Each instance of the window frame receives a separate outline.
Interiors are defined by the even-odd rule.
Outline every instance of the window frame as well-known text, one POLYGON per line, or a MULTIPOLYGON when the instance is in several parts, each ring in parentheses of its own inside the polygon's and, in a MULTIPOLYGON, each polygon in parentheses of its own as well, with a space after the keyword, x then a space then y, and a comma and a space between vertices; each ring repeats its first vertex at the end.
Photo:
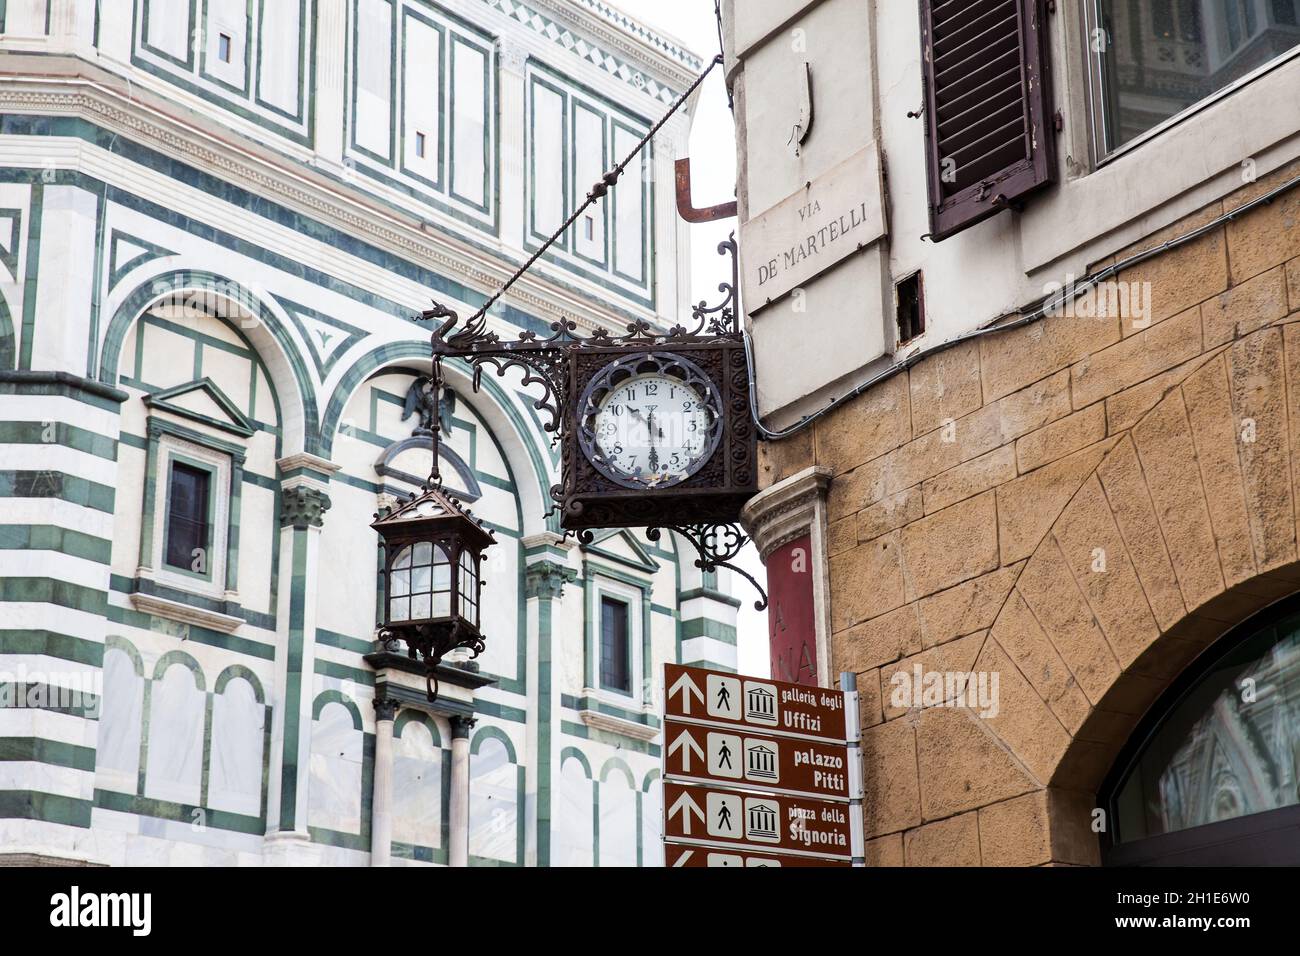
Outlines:
POLYGON ((596 626, 598 630, 597 647, 598 648, 596 673, 599 690, 632 696, 635 682, 632 613, 631 602, 623 597, 602 593, 597 597, 598 619, 596 626), (626 688, 607 684, 605 675, 606 651, 605 610, 607 605, 622 608, 624 629, 623 639, 625 658, 626 688))
MULTIPOLYGON (((1263 64, 1241 77, 1119 146, 1109 150, 1104 107, 1106 92, 1101 53, 1094 50, 1091 40, 1094 30, 1100 29, 1100 0, 1086 0, 1080 4, 1083 30, 1082 47, 1086 60, 1085 79, 1087 123, 1091 140, 1093 167, 1099 168, 1129 153, 1238 91, 1256 80, 1300 56, 1300 33, 1297 33, 1297 46, 1263 64)), ((1267 15, 1272 24, 1271 6, 1267 15)))
POLYGON ((608 567, 588 565, 584 573, 587 591, 584 602, 585 632, 584 677, 583 696, 597 699, 620 708, 641 712, 653 706, 653 701, 646 677, 647 659, 652 652, 648 644, 650 633, 651 581, 642 582, 608 567), (605 597, 626 604, 628 611, 628 657, 630 690, 605 687, 602 679, 602 601, 605 597))
MULTIPOLYGON (((1264 631, 1300 615, 1300 592, 1264 608, 1235 625, 1225 625, 1225 632, 1206 647, 1167 687, 1145 713, 1119 751, 1097 791, 1097 806, 1105 811, 1107 824, 1100 836, 1102 865, 1115 866, 1185 863, 1191 865, 1233 865, 1252 862, 1251 857, 1284 833, 1294 834, 1294 828, 1300 821, 1300 803, 1122 842, 1117 839, 1118 805, 1125 784, 1148 748, 1168 721, 1229 655, 1264 631)), ((1272 846, 1272 852, 1300 852, 1300 839, 1286 847, 1272 846)))
POLYGON ((162 512, 161 545, 159 568, 174 573, 184 574, 210 583, 214 577, 214 558, 216 551, 217 530, 215 522, 220 479, 219 466, 209 461, 203 461, 174 449, 169 449, 165 459, 165 486, 162 512), (208 559, 205 563, 206 571, 202 573, 168 562, 169 545, 172 530, 173 478, 177 464, 204 473, 209 477, 206 492, 206 522, 208 559))
POLYGON ((158 417, 150 415, 147 427, 149 437, 140 530, 140 576, 154 579, 159 584, 204 597, 228 602, 237 600, 238 531, 245 449, 158 417), (206 576, 164 563, 170 495, 171 460, 178 458, 187 464, 212 470, 215 474, 209 489, 211 506, 209 559, 206 576))

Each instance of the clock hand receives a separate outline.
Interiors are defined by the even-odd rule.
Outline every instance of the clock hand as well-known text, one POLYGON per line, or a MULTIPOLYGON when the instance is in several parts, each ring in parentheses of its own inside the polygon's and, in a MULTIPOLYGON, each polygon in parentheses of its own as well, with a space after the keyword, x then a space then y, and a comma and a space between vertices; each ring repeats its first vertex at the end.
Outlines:
POLYGON ((648 435, 649 449, 649 467, 652 472, 657 472, 659 465, 659 459, 657 449, 655 446, 655 435, 656 427, 654 424, 654 412, 653 409, 649 412, 648 417, 645 421, 648 435))

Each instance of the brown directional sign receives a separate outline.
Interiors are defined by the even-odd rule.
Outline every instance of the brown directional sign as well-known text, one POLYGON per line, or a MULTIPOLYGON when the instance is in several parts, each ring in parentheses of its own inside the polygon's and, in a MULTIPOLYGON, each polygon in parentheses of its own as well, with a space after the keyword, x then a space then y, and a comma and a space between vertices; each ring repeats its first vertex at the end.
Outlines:
POLYGON ((756 787, 769 791, 845 799, 849 797, 847 746, 755 733, 742 726, 701 726, 668 719, 664 725, 664 779, 721 783, 725 786, 756 787))
POLYGON ((665 867, 678 868, 806 867, 850 867, 850 861, 845 860, 798 856, 772 853, 757 853, 746 849, 727 847, 715 847, 665 842, 665 867))
POLYGON ((759 732, 842 742, 846 740, 845 695, 840 691, 750 677, 668 663, 665 667, 666 717, 694 722, 754 729, 759 732))
POLYGON ((664 789, 665 839, 669 841, 746 847, 757 852, 787 852, 795 855, 851 858, 850 808, 847 804, 800 797, 737 791, 718 787, 688 786, 666 782, 664 789))

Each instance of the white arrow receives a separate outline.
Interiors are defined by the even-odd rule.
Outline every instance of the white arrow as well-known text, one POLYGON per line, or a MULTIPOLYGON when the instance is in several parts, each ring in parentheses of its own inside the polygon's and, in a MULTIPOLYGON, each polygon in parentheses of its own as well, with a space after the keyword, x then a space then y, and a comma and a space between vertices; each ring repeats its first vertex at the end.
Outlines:
POLYGON ((684 810, 682 827, 685 835, 691 835, 691 813, 697 814, 702 824, 705 820, 705 814, 691 798, 689 794, 683 793, 670 809, 668 815, 670 820, 680 812, 684 810))
POLYGON ((673 866, 674 868, 679 867, 685 867, 686 863, 693 855, 694 850, 686 850, 679 856, 673 866))
POLYGON ((679 750, 683 750, 682 759, 683 772, 690 773, 690 752, 694 751, 698 758, 704 759, 705 755, 703 750, 688 731, 683 731, 675 741, 669 746, 669 756, 679 750))
POLYGON ((673 684, 668 693, 669 698, 682 691, 682 703, 683 713, 690 715, 690 699, 691 695, 697 696, 702 704, 704 700, 704 694, 693 681, 687 673, 683 673, 681 677, 673 684))

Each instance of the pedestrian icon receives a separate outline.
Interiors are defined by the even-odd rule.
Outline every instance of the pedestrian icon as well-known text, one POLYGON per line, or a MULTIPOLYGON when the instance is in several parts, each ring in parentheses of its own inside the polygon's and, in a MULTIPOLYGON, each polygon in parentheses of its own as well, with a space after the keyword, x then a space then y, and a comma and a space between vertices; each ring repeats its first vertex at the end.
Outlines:
POLYGON ((741 761, 742 745, 742 738, 738 735, 710 732, 707 736, 707 770, 709 775, 740 780, 744 773, 741 761))
POLYGON ((709 836, 740 840, 743 836, 742 801, 741 796, 723 793, 709 792, 706 798, 706 828, 709 836))
POLYGON ((706 709, 709 716, 731 720, 741 720, 741 680, 727 676, 709 674, 706 680, 706 709))

